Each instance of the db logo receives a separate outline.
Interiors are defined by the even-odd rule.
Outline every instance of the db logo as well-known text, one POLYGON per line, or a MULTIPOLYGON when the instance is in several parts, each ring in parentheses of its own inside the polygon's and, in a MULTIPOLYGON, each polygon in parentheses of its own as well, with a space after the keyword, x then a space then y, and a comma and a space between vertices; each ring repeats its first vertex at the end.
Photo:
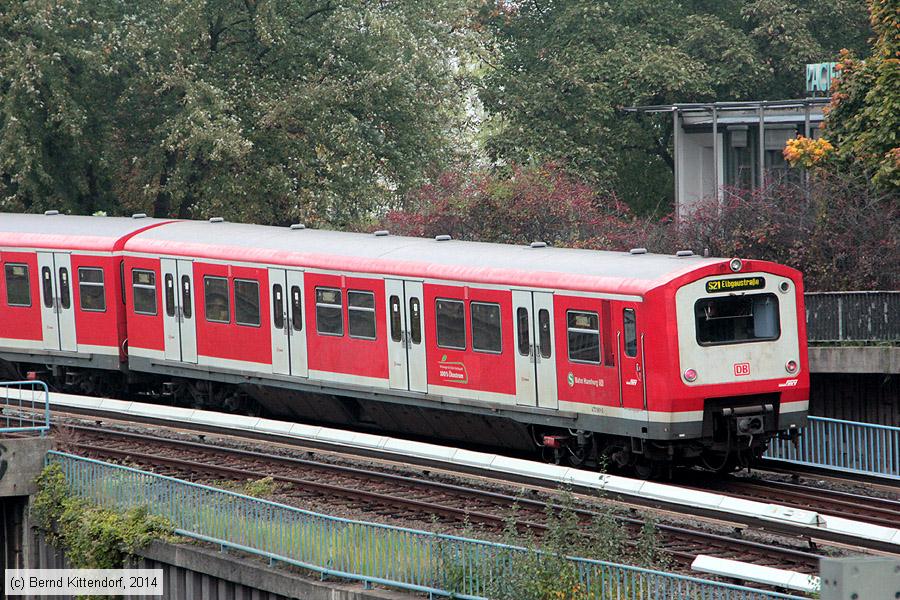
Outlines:
POLYGON ((746 376, 750 375, 750 363, 746 362, 742 363, 735 363, 733 366, 734 376, 746 376))

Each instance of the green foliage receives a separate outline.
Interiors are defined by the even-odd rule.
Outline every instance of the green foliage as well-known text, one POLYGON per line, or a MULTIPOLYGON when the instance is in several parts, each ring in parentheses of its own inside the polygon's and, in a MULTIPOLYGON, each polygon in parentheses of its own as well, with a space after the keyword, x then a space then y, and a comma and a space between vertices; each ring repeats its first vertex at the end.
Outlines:
POLYGON ((492 0, 485 3, 480 17, 495 38, 496 52, 478 91, 489 116, 487 151, 494 161, 523 163, 557 162, 604 193, 613 192, 643 214, 668 207, 672 196, 671 117, 624 118, 619 111, 622 106, 796 97, 804 93, 804 63, 828 60, 842 47, 863 48, 868 31, 863 0, 839 0, 843 13, 836 17, 833 4, 807 0, 756 0, 750 3, 664 0, 565 0, 558 2, 492 0))
POLYGON ((277 484, 272 476, 268 476, 260 479, 246 482, 243 487, 242 492, 249 496, 260 498, 269 498, 273 496, 277 490, 277 484))
POLYGON ((70 494, 61 467, 55 464, 46 467, 37 479, 38 491, 32 500, 31 515, 36 525, 43 531, 48 542, 65 551, 69 564, 74 568, 122 568, 126 557, 154 540, 166 538, 172 531, 172 525, 161 517, 149 515, 146 507, 135 508, 124 513, 120 513, 96 507, 70 494))
POLYGON ((862 172, 881 188, 895 192, 900 191, 900 8, 894 0, 869 0, 871 23, 876 35, 871 56, 861 61, 851 51, 842 51, 840 66, 841 76, 834 92, 826 123, 826 134, 836 147, 839 160, 836 168, 842 172, 852 169, 862 172))
POLYGON ((450 158, 453 127, 463 117, 454 56, 464 44, 465 6, 456 0, 340 3, 327 0, 216 0, 126 3, 115 0, 30 0, 7 3, 0 17, 0 209, 36 210, 51 206, 83 213, 143 211, 158 216, 199 217, 217 213, 231 219, 284 224, 295 219, 340 224, 361 219, 421 179, 428 168, 450 158))

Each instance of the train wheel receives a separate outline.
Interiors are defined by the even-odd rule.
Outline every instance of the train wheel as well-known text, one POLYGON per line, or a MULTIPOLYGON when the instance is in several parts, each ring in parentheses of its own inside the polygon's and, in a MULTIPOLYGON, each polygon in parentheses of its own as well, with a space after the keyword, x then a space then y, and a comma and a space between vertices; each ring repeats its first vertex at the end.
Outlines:
POLYGON ((662 478, 666 472, 665 466, 661 462, 649 460, 643 457, 637 457, 633 465, 633 468, 636 476, 641 479, 653 480, 662 478))

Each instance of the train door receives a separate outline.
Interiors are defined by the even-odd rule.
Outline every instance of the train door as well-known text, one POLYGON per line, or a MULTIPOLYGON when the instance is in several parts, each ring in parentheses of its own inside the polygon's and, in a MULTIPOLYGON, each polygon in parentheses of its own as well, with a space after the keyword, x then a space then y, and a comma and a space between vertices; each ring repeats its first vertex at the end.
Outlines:
POLYGON ((513 319, 515 330, 516 351, 515 356, 517 404, 525 406, 537 406, 545 408, 558 408, 558 400, 554 334, 553 293, 512 290, 513 319))
POLYGON ((620 393, 620 404, 625 408, 646 410, 646 382, 644 368, 643 334, 637 321, 636 306, 626 304, 622 311, 622 328, 617 336, 618 354, 620 369, 619 383, 620 393))
POLYGON ((302 301, 303 297, 303 271, 270 268, 268 272, 272 313, 270 322, 272 345, 272 366, 274 374, 288 375, 308 377, 307 344, 306 335, 303 329, 304 322, 302 301))
POLYGON ((69 253, 55 252, 38 252, 38 265, 41 280, 42 314, 44 349, 77 352, 77 346, 71 271, 71 259, 69 253))
POLYGON ((428 392, 426 368, 425 338, 422 313, 423 291, 423 282, 417 281, 386 279, 387 310, 390 387, 396 389, 423 392, 428 392))
POLYGON ((163 279, 165 354, 167 360, 191 363, 197 363, 196 315, 194 297, 193 264, 191 260, 161 259, 161 274, 163 279))

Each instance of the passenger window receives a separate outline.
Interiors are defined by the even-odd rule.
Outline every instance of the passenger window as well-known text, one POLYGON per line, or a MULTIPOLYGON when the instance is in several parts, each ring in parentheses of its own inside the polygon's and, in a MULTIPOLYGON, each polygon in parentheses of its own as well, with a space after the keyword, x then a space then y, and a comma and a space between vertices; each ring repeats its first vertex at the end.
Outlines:
POLYGON ((349 331, 350 337, 375 340, 376 338, 375 299, 373 292, 352 291, 348 291, 348 311, 349 331))
POLYGON ((538 312, 538 319, 540 354, 542 358, 550 358, 552 354, 552 350, 551 333, 549 313, 548 309, 540 309, 538 312))
POLYGON ((303 327, 302 308, 302 298, 300 286, 291 286, 291 320, 292 326, 295 331, 301 331, 303 327))
POLYGON ((391 295, 389 299, 390 319, 391 339, 395 342, 400 342, 402 339, 402 316, 400 312, 400 301, 398 295, 391 295))
POLYGON ((260 310, 259 283, 254 280, 235 279, 234 284, 235 322, 239 325, 259 327, 260 323, 260 310))
POLYGON ((7 306, 31 307, 30 284, 28 266, 24 264, 6 264, 4 268, 5 272, 7 306))
POLYGON ((273 287, 272 299, 273 297, 273 326, 278 329, 283 329, 285 321, 284 316, 284 306, 283 289, 280 284, 275 284, 273 287))
POLYGON ((41 271, 42 285, 44 306, 47 308, 53 308, 53 291, 52 272, 49 267, 43 267, 41 271))
POLYGON ((625 356, 633 358, 637 356, 637 344, 636 321, 634 309, 626 308, 623 312, 625 356))
POLYGON ((181 278, 181 304, 183 317, 189 320, 192 316, 192 308, 193 304, 192 300, 191 283, 190 277, 184 274, 181 278))
POLYGON ((59 270, 60 305, 64 309, 68 309, 71 307, 70 284, 68 269, 62 266, 59 270))
POLYGON ((322 335, 343 336, 342 299, 342 293, 340 289, 326 288, 316 288, 316 322, 317 332, 322 335))
POLYGON ((568 356, 570 361, 595 364, 600 364, 600 349, 599 318, 597 312, 567 311, 568 356))
POLYGON ((501 353, 502 347, 501 311, 499 304, 490 303, 470 302, 473 350, 482 352, 501 353))
POLYGON ((155 281, 155 273, 151 271, 133 269, 132 273, 133 287, 133 295, 134 311, 137 314, 152 315, 157 315, 157 305, 155 281))
POLYGON ((409 302, 409 307, 410 309, 408 317, 410 321, 410 339, 412 343, 417 345, 422 342, 421 315, 420 304, 419 298, 411 298, 409 302))
POLYGON ((82 311, 105 312, 105 302, 104 279, 102 268, 92 268, 82 267, 78 269, 80 306, 82 311))
POLYGON ((226 278, 220 277, 204 276, 204 293, 206 320, 211 322, 230 323, 230 309, 228 287, 228 282, 226 278))
POLYGON ((437 344, 440 347, 463 350, 466 348, 466 339, 464 305, 463 301, 453 300, 437 299, 435 312, 436 316, 437 344))
POLYGON ((523 307, 518 307, 516 317, 517 325, 517 345, 519 354, 527 357, 530 353, 530 335, 529 314, 527 308, 523 307))
POLYGON ((165 307, 167 316, 174 317, 176 312, 175 301, 174 279, 171 274, 165 274, 164 278, 165 298, 165 307))

